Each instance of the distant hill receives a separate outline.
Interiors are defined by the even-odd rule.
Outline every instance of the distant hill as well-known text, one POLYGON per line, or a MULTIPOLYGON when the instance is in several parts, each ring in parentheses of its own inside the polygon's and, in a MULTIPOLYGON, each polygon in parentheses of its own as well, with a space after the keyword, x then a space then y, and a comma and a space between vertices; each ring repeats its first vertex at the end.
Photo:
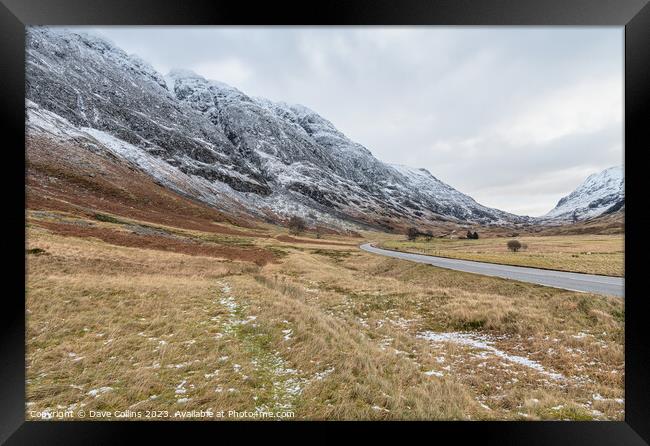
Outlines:
POLYGON ((616 166, 591 175, 571 193, 560 200, 554 209, 541 218, 572 221, 581 221, 607 214, 611 214, 624 209, 624 176, 622 167, 616 166))

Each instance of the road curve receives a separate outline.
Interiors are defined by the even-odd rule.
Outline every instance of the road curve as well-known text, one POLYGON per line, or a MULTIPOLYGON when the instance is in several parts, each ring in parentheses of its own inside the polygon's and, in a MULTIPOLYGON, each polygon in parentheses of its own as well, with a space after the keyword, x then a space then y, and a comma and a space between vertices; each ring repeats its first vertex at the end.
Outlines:
POLYGON ((438 257, 377 248, 368 243, 359 246, 362 250, 372 253, 431 265, 444 268, 526 282, 574 291, 593 293, 620 297, 624 297, 624 278, 596 275, 514 266, 438 257))

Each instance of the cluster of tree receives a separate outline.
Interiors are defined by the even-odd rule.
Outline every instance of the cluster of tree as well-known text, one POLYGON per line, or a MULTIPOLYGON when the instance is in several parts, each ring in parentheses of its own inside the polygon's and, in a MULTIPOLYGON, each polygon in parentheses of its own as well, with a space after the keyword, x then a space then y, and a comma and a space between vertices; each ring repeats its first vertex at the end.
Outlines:
MULTIPOLYGON (((289 220, 287 224, 290 233, 294 235, 298 235, 308 230, 308 225, 306 221, 301 217, 293 215, 289 220)), ((323 234, 323 228, 315 224, 311 229, 314 233, 316 238, 318 239, 322 238, 323 234)), ((311 214, 307 214, 314 223, 316 221, 316 217, 311 214)))
MULTIPOLYGON (((406 232, 407 238, 412 241, 415 240, 419 237, 424 237, 428 241, 433 238, 433 234, 431 230, 428 230, 423 232, 415 227, 409 227, 406 232)), ((479 235, 477 232, 473 232, 468 230, 466 236, 467 239, 479 239, 479 235)))
POLYGON ((414 227, 409 227, 406 232, 406 233, 408 240, 416 240, 418 236, 419 237, 421 236, 427 238, 425 239, 430 240, 433 238, 433 234, 431 230, 428 230, 423 232, 414 227))

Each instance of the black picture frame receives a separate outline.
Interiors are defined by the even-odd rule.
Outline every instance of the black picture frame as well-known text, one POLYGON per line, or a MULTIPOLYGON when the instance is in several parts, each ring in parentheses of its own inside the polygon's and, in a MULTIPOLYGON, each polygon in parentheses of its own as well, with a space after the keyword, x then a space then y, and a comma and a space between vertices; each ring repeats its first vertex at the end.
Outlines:
POLYGON ((399 1, 383 0, 331 1, 310 3, 209 1, 138 0, 0 0, 0 74, 2 138, 3 223, 7 226, 2 239, 5 259, 0 352, 0 441, 9 444, 112 444, 137 440, 139 434, 162 436, 168 440, 178 438, 187 442, 206 434, 215 441, 223 441, 224 433, 246 438, 253 428, 262 430, 270 436, 283 434, 283 441, 332 440, 334 429, 368 436, 381 436, 396 429, 412 435, 415 429, 425 439, 456 442, 470 437, 483 443, 539 445, 543 444, 638 445, 650 443, 650 348, 643 335, 649 311, 642 280, 647 243, 643 219, 644 151, 648 149, 647 122, 650 114, 650 7, 647 0, 471 0, 399 1), (24 56, 25 25, 205 25, 505 25, 612 26, 625 27, 625 184, 626 194, 625 281, 626 296, 625 345, 625 422, 433 422, 353 423, 327 422, 283 423, 238 422, 218 423, 192 422, 25 422, 25 265, 24 56))

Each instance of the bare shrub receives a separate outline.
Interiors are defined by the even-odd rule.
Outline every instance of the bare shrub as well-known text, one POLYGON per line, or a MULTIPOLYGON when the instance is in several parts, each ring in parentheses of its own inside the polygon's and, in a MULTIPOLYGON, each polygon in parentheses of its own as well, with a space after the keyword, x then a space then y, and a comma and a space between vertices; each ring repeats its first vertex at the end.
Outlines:
POLYGON ((301 233, 306 230, 306 225, 305 220, 298 216, 293 215, 290 219, 288 223, 288 227, 291 233, 296 235, 301 233))
POLYGON ((522 248, 522 243, 517 240, 511 240, 507 242, 507 246, 510 251, 517 252, 522 248))

